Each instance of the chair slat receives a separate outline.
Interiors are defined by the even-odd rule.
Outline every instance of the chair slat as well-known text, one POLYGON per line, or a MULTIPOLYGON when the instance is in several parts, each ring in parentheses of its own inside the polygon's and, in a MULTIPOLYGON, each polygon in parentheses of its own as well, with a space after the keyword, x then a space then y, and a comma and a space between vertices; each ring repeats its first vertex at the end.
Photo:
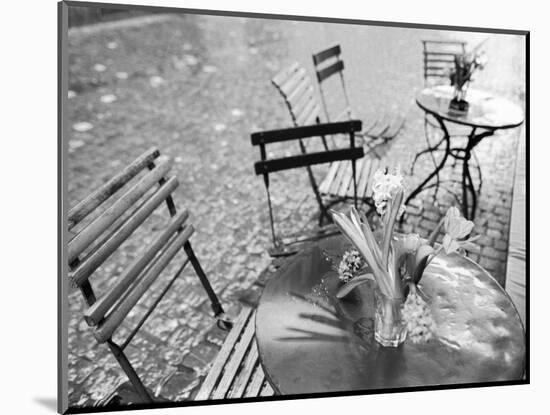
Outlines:
POLYGON ((344 64, 342 60, 340 60, 329 66, 317 71, 317 77, 319 82, 322 82, 331 76, 343 70, 344 68, 344 64))
POLYGON ((176 236, 154 264, 149 268, 145 274, 137 283, 123 300, 115 305, 113 311, 98 325, 94 331, 94 336, 99 343, 104 342, 109 339, 122 322, 129 312, 153 283, 164 269, 193 233, 195 229, 189 224, 181 233, 176 236))
POLYGON ((391 139, 397 135, 403 127, 405 122, 405 117, 402 115, 395 115, 390 123, 389 128, 383 133, 382 137, 387 140, 391 139))
POLYGON ((330 165, 329 170, 325 178, 319 187, 319 191, 322 193, 326 194, 331 185, 331 184, 335 177, 338 170, 339 164, 339 162, 335 162, 330 165))
POLYGON ((68 249, 68 259, 69 263, 73 262, 91 243, 136 202, 169 171, 171 165, 170 160, 164 159, 163 161, 123 195, 117 201, 77 235, 69 244, 68 249))
POLYGON ((243 329, 252 313, 252 309, 249 307, 243 307, 232 328, 224 342, 220 350, 199 391, 196 396, 195 400, 205 400, 210 399, 210 396, 217 384, 223 369, 231 354, 234 348, 236 343, 240 337, 243 329))
POLYGON ((250 347, 254 337, 254 318, 251 318, 245 327, 240 340, 235 349, 231 358, 225 366, 223 375, 213 395, 213 399, 224 399, 234 379, 247 351, 250 347))
POLYGON ((377 138, 382 137, 384 133, 388 130, 390 125, 389 124, 390 118, 388 114, 389 113, 384 113, 382 117, 379 120, 375 127, 371 128, 367 133, 369 136, 377 138))
MULTIPOLYGON (((290 106, 291 112, 295 121, 297 120, 304 111, 307 108, 315 105, 316 101, 312 93, 304 94, 299 101, 295 104, 290 106)), ((296 124, 299 125, 301 124, 296 124)))
POLYGON ((341 182, 342 182, 345 170, 345 165, 343 161, 339 162, 338 169, 336 176, 332 183, 332 184, 328 192, 330 194, 337 195, 338 189, 340 188, 341 182))
MULTIPOLYGON (((359 189, 360 183, 362 177, 364 165, 369 162, 369 157, 365 157, 361 159, 359 159, 356 163, 356 174, 357 192, 357 196, 360 200, 363 196, 359 189)), ((353 198, 354 194, 354 190, 352 178, 351 179, 350 186, 349 186, 345 195, 347 197, 353 198)))
POLYGON ((341 50, 340 45, 335 45, 313 55, 313 60, 315 65, 317 65, 332 57, 338 56, 341 54, 341 50))
POLYGON ((162 247, 163 248, 178 229, 180 229, 187 219, 189 215, 188 211, 184 210, 173 217, 167 226, 147 247, 144 253, 139 255, 124 272, 119 278, 112 288, 103 296, 99 299, 85 312, 84 317, 89 325, 94 326, 98 324, 108 311, 135 280, 136 278, 153 259, 162 247))
POLYGON ((373 159, 369 157, 365 157, 359 177, 360 177, 358 182, 357 191, 358 197, 362 198, 366 198, 366 193, 368 182, 369 174, 370 170, 375 163, 373 159))
POLYGON ((312 113, 318 114, 318 106, 315 99, 310 99, 306 105, 296 113, 296 121, 298 125, 306 125, 305 122, 308 118, 309 119, 312 113))
POLYGON ((358 159, 364 156, 364 151, 362 147, 358 147, 354 148, 350 148, 303 154, 282 158, 256 162, 255 165, 255 171, 257 175, 279 171, 315 165, 318 164, 328 163, 340 160, 345 160, 358 159))
POLYGON ((291 75, 291 76, 280 85, 279 86, 280 90, 287 96, 296 88, 307 73, 304 68, 300 68, 291 75))
POLYGON ((279 86, 286 80, 294 73, 298 70, 299 66, 298 62, 294 62, 291 66, 285 68, 277 74, 275 76, 272 80, 272 81, 275 85, 279 86))
POLYGON ((368 184, 366 191, 366 197, 369 198, 371 197, 373 193, 372 188, 372 181, 373 177, 377 170, 381 167, 381 163, 380 161, 376 159, 377 160, 373 160, 373 165, 370 170, 369 172, 369 176, 367 180, 367 184, 368 184))
POLYGON ((256 342, 253 341, 249 352, 245 359, 242 369, 239 371, 238 378, 236 379, 230 392, 229 398, 240 398, 244 396, 245 389, 249 382, 252 376, 253 371, 255 367, 258 362, 258 352, 256 342))
POLYGON ((131 216, 114 234, 89 257, 78 266, 78 268, 69 274, 69 279, 79 286, 85 280, 127 239, 172 192, 178 185, 177 178, 173 177, 163 185, 135 212, 131 216))
POLYGON ((71 229, 118 190, 121 188, 160 155, 158 149, 154 148, 150 148, 118 174, 70 210, 68 216, 68 227, 71 229))
POLYGON ((338 134, 343 133, 348 134, 352 132, 357 132, 361 130, 362 123, 358 119, 340 122, 319 124, 306 126, 301 126, 290 128, 274 130, 256 132, 251 135, 251 141, 252 145, 267 144, 277 142, 294 140, 300 138, 305 138, 317 136, 338 134))
POLYGON ((312 125, 316 123, 319 123, 319 120, 320 108, 318 104, 316 104, 309 114, 308 116, 303 119, 302 125, 312 125))
POLYGON ((336 193, 339 196, 346 196, 348 188, 353 186, 352 171, 352 167, 351 162, 344 162, 344 174, 339 188, 336 193))
POLYGON ((286 100, 290 103, 291 107, 295 108, 300 102, 304 96, 312 96, 314 91, 308 77, 304 77, 294 90, 287 96, 286 100))

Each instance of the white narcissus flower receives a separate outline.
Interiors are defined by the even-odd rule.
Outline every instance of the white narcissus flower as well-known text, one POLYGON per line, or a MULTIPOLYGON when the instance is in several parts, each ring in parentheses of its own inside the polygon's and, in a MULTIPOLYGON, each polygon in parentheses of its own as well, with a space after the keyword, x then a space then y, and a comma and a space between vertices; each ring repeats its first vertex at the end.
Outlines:
MULTIPOLYGON (((385 169, 381 168, 375 172, 373 179, 373 183, 372 187, 373 191, 373 198, 377 211, 381 216, 385 213, 388 202, 393 199, 400 190, 404 190, 404 180, 398 168, 395 169, 394 174, 386 173, 385 169)), ((399 215, 401 215, 405 210, 404 204, 400 208, 399 215)))

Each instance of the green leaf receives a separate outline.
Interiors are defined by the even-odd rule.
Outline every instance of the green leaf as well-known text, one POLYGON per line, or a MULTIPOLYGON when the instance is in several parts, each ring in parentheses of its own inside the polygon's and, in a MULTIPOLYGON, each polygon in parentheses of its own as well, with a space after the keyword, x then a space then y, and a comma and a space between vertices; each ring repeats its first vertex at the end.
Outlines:
POLYGON ((355 277, 350 281, 341 287, 339 291, 337 292, 336 297, 340 299, 344 297, 349 294, 352 290, 361 285, 369 281, 374 281, 374 275, 369 273, 355 277))
POLYGON ((416 285, 420 280, 426 267, 429 256, 435 251, 430 245, 423 245, 418 248, 416 253, 413 281, 416 285))

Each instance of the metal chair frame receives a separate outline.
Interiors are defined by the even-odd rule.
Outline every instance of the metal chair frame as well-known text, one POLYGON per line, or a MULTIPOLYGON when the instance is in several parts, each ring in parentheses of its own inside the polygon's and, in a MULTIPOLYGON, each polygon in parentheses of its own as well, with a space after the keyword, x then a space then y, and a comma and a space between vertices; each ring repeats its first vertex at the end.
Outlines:
MULTIPOLYGON (((364 148, 355 146, 355 133, 361 130, 361 121, 353 120, 336 123, 316 124, 307 126, 268 131, 256 132, 251 135, 252 145, 260 147, 261 160, 254 164, 256 175, 262 175, 266 189, 272 237, 275 248, 280 248, 280 242, 276 235, 271 201, 269 173, 291 169, 305 167, 311 173, 311 165, 329 163, 344 160, 350 160, 352 167, 352 177, 354 189, 354 205, 357 206, 356 160, 364 156, 364 148), (301 140, 312 137, 320 137, 331 136, 337 134, 349 134, 349 148, 330 150, 312 153, 307 153, 301 140), (298 140, 303 154, 282 158, 267 160, 266 144, 288 141, 298 140)), ((327 209, 321 197, 315 178, 311 175, 312 187, 320 209, 320 224, 324 216, 330 219, 327 209)))
POLYGON ((185 210, 178 213, 171 194, 178 184, 176 177, 166 178, 170 166, 169 159, 159 159, 159 165, 154 164, 160 153, 156 148, 150 148, 122 171, 70 210, 68 217, 68 229, 74 236, 69 242, 68 248, 70 284, 79 289, 88 307, 83 318, 94 331, 94 336, 99 344, 106 343, 143 402, 150 403, 154 401, 124 351, 131 341, 190 262, 209 298, 211 306, 220 328, 229 329, 232 323, 224 318, 224 310, 194 252, 189 239, 194 231, 193 225, 186 223, 189 213, 185 210), (168 225, 152 243, 148 245, 145 253, 134 261, 117 280, 111 289, 100 298, 96 296, 89 278, 150 215, 163 201, 167 206, 171 219, 168 225), (124 341, 116 343, 113 339, 114 332, 118 329, 130 311, 145 294, 165 267, 169 264, 181 248, 187 257, 124 341), (106 210, 77 232, 73 229, 145 168, 150 171, 106 210), (157 185, 157 190, 150 195, 146 193, 157 185), (131 211, 137 202, 138 207, 131 211), (129 216, 123 216, 130 211, 129 216))

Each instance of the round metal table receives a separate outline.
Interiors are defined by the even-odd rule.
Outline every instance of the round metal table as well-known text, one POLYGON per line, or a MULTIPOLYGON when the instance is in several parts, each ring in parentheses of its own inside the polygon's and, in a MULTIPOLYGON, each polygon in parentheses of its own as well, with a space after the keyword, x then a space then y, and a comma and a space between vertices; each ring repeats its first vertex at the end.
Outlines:
POLYGON ((428 342, 416 345, 407 339, 399 348, 383 348, 374 341, 373 326, 374 307, 373 286, 366 284, 359 287, 343 300, 336 299, 335 295, 340 283, 329 259, 338 257, 349 247, 340 235, 323 241, 298 254, 283 270, 268 283, 261 298, 256 317, 256 337, 261 363, 267 378, 278 394, 292 394, 366 390, 389 388, 517 380, 522 379, 525 361, 525 333, 518 314, 509 297, 489 274, 475 263, 459 255, 443 256, 434 260, 427 269, 420 285, 430 302, 436 326, 434 337, 428 342))
MULTIPOLYGON (((446 85, 427 88, 423 89, 416 98, 416 103, 426 114, 433 116, 443 131, 443 138, 437 146, 444 145, 444 152, 440 162, 435 164, 435 170, 428 175, 418 187, 413 190, 406 200, 406 205, 421 191, 434 187, 439 188, 439 173, 443 168, 450 157, 462 161, 462 214, 469 219, 474 219, 477 202, 477 194, 469 168, 469 162, 473 150, 483 138, 493 135, 498 130, 513 128, 522 124, 524 119, 523 112, 519 106, 506 99, 475 89, 469 89, 467 95, 469 106, 468 111, 463 113, 451 110, 449 105, 453 95, 454 88, 446 85), (467 144, 462 147, 453 147, 447 123, 452 123, 471 128, 471 132, 467 136, 467 144), (436 177, 436 183, 429 183, 436 177), (470 207, 468 202, 470 197, 472 202, 470 207)), ((434 148, 429 148, 418 153, 415 158, 415 163, 420 155, 434 151, 434 148)))

